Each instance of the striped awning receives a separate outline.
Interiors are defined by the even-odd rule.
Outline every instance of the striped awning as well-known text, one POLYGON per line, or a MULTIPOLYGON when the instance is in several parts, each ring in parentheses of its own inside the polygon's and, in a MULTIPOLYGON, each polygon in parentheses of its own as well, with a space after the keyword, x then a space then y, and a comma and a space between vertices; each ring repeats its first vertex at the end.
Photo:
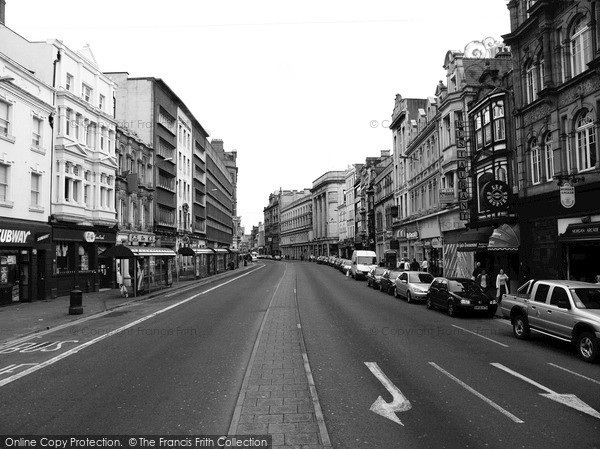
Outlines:
POLYGON ((520 230, 518 224, 511 225, 505 224, 501 224, 498 228, 494 229, 489 239, 488 248, 489 251, 518 251, 520 244, 520 230))

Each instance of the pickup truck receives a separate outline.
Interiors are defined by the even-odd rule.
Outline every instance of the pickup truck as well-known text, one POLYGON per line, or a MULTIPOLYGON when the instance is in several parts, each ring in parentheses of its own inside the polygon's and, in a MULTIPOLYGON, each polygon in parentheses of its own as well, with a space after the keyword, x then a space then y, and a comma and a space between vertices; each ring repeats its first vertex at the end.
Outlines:
POLYGON ((588 362, 592 362, 597 359, 600 351, 600 285, 576 281, 554 280, 530 280, 518 289, 516 295, 504 294, 500 306, 503 318, 510 319, 515 337, 519 339, 528 339, 532 330, 561 340, 573 343, 579 357, 588 362))

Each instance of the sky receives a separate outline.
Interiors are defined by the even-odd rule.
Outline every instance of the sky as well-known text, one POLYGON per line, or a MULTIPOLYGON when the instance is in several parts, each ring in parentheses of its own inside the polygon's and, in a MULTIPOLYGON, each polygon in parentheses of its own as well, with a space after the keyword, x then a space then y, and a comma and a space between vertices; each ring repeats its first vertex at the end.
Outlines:
POLYGON ((161 78, 175 91, 213 139, 223 139, 226 151, 238 150, 238 212, 247 233, 260 222, 270 193, 277 191, 310 188, 314 180, 327 171, 342 170, 392 147, 392 134, 388 127, 397 93, 406 98, 433 97, 439 80, 445 80, 444 59, 448 50, 463 50, 467 43, 489 37, 497 39, 510 31, 507 0, 426 0, 412 1, 386 0, 305 0, 299 1, 277 0, 102 0, 6 0, 6 25, 30 40, 59 39, 75 51, 89 44, 102 71, 127 71, 132 77, 151 76, 161 78))

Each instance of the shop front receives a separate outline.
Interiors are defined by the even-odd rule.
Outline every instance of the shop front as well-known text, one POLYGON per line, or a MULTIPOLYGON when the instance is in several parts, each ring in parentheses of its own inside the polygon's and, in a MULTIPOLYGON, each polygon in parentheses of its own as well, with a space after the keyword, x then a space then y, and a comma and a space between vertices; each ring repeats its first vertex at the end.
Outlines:
POLYGON ((216 259, 215 265, 216 267, 216 273, 220 273, 226 270, 226 266, 229 253, 227 249, 223 248, 213 248, 214 253, 215 251, 216 259))
POLYGON ((596 276, 600 275, 600 217, 596 216, 592 222, 592 217, 583 217, 572 219, 568 219, 558 220, 558 239, 562 247, 565 258, 567 279, 588 282, 596 282, 596 276))
POLYGON ((3 218, 0 221, 0 304, 5 304, 45 299, 46 291, 47 267, 51 246, 51 227, 43 223, 3 218))
POLYGON ((171 286, 173 282, 173 273, 176 254, 172 249, 157 247, 151 247, 120 245, 116 245, 104 252, 100 257, 102 259, 114 260, 116 266, 121 269, 117 272, 122 276, 122 285, 126 288, 129 295, 136 296, 171 286), (124 267, 125 273, 121 274, 124 267))
POLYGON ((441 234, 438 215, 424 219, 419 222, 419 227, 421 243, 423 244, 423 252, 420 263, 425 258, 428 266, 427 270, 435 276, 443 276, 443 249, 441 239, 441 234))
POLYGON ((195 258, 195 268, 196 278, 198 279, 207 277, 216 273, 216 254, 212 249, 208 248, 194 248, 195 258))
POLYGON ((71 290, 77 289, 88 292, 97 291, 102 288, 116 288, 114 265, 99 258, 106 251, 114 246, 116 242, 116 233, 115 229, 82 226, 66 227, 54 226, 52 230, 52 243, 53 249, 51 271, 52 275, 50 280, 52 297, 68 295, 71 290))

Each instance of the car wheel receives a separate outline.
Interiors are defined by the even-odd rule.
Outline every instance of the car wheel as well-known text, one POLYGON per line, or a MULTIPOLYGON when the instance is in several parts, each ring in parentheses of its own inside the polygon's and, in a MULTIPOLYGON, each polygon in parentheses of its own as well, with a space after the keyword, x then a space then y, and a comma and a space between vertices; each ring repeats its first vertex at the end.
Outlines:
POLYGON ((379 288, 380 292, 384 292, 384 288, 382 283, 380 283, 379 288))
POLYGON ((407 290, 406 297, 408 303, 412 303, 413 301, 411 293, 409 290, 407 290))
POLYGON ((599 343, 592 333, 588 332, 583 332, 577 336, 576 341, 576 347, 578 356, 583 360, 587 362, 594 362, 598 358, 599 350, 599 343))
POLYGON ((452 300, 449 300, 447 306, 447 312, 449 316, 454 317, 456 316, 456 311, 453 303, 452 300))
POLYGON ((398 295, 397 287, 394 287, 394 296, 395 298, 399 298, 399 293, 398 295))
POLYGON ((514 336, 518 339, 525 339, 529 338, 530 332, 530 328, 528 323, 527 318, 520 314, 513 317, 513 332, 514 336))
POLYGON ((371 283, 370 279, 367 279, 367 286, 370 287, 371 287, 371 283))
POLYGON ((435 308, 430 298, 427 295, 426 302, 426 308, 432 310, 435 308))

